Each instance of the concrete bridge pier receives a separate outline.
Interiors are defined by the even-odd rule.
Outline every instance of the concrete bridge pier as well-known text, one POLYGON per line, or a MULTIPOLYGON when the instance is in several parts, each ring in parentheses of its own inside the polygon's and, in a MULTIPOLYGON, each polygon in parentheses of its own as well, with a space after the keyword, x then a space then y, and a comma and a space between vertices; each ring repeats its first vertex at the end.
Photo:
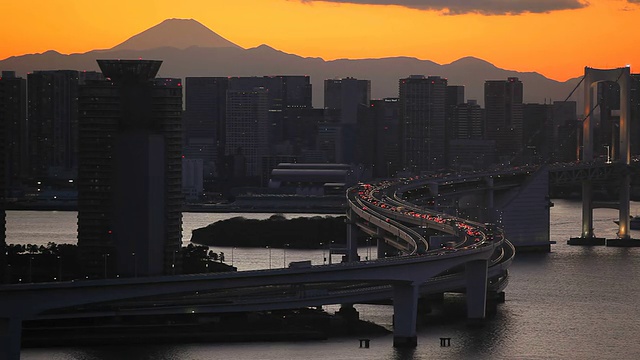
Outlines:
POLYGON ((486 316, 487 291, 488 273, 488 260, 476 260, 465 263, 466 289, 467 313, 468 322, 472 325, 477 324, 481 324, 484 320, 486 316))
POLYGON ((413 283, 393 284, 393 295, 394 317, 393 323, 394 331, 393 347, 417 347, 417 339, 416 328, 418 308, 419 287, 413 283))
POLYGON ((22 319, 12 317, 8 318, 4 317, 0 319, 0 359, 11 360, 19 360, 20 358, 22 323, 22 319))
POLYGON ((352 212, 349 208, 347 219, 347 236, 346 253, 346 257, 348 262, 357 261, 359 260, 357 249, 358 243, 357 238, 359 230, 358 227, 354 221, 352 212))
POLYGON ((617 238, 606 240, 606 245, 613 247, 640 247, 640 240, 632 239, 630 235, 630 192, 631 176, 628 172, 623 175, 621 180, 620 195, 619 220, 619 230, 617 234, 617 238))
POLYGON ((582 228, 581 237, 575 238, 570 238, 567 242, 568 245, 583 245, 596 246, 605 245, 605 239, 601 238, 595 237, 593 230, 593 186, 591 180, 584 180, 582 183, 582 228))

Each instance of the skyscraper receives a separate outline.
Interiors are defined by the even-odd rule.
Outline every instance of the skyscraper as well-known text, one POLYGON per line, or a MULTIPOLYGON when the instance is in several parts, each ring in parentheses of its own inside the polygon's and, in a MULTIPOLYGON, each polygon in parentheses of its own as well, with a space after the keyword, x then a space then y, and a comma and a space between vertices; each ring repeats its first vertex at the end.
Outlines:
POLYGON ((578 121, 576 112, 577 106, 575 101, 557 101, 553 103, 553 136, 551 162, 570 162, 576 160, 577 152, 577 146, 578 132, 582 125, 582 121, 578 121))
POLYGON ((550 159, 553 145, 553 127, 554 123, 553 118, 553 104, 541 104, 531 103, 529 104, 523 104, 523 144, 522 159, 523 163, 532 164, 538 164, 546 162, 550 159))
POLYGON ((339 110, 340 113, 339 118, 341 124, 355 124, 357 121, 358 106, 362 104, 368 106, 371 98, 371 84, 370 80, 360 80, 350 77, 339 79, 328 79, 324 81, 324 109, 339 110))
POLYGON ((261 174, 261 156, 268 155, 268 97, 268 91, 263 88, 255 88, 251 90, 227 90, 226 140, 225 153, 235 158, 234 162, 234 176, 239 177, 246 176, 258 178, 261 174))
POLYGON ((68 70, 57 70, 55 71, 36 71, 27 75, 28 89, 28 139, 29 177, 40 180, 49 178, 67 179, 75 178, 77 173, 77 131, 78 112, 77 103, 79 79, 78 71, 68 70))
POLYGON ((5 146, 0 153, 4 155, 5 176, 3 179, 6 183, 7 189, 15 188, 19 186, 26 174, 27 166, 27 122, 26 113, 27 105, 26 80, 20 77, 16 77, 14 71, 3 71, 0 77, 0 121, 4 129, 4 137, 0 137, 4 141, 0 146, 5 146))
POLYGON ((402 123, 403 167, 407 170, 413 172, 441 170, 445 165, 445 104, 447 80, 438 76, 413 75, 399 80, 399 92, 401 119, 402 123))
POLYGON ((400 103, 398 98, 385 98, 378 100, 372 100, 369 109, 375 128, 374 137, 373 160, 374 158, 373 176, 381 178, 394 176, 400 168, 402 162, 400 138, 401 123, 400 118, 400 103))
POLYGON ((79 130, 78 223, 78 246, 84 271, 90 277, 143 276, 174 273, 180 262, 182 197, 181 190, 181 145, 182 85, 180 79, 154 79, 162 61, 142 60, 98 60, 98 64, 107 79, 103 81, 90 81, 80 89, 79 104, 80 115, 79 130))
POLYGON ((523 147, 522 135, 523 117, 522 109, 523 95, 523 84, 517 77, 510 77, 506 80, 490 80, 485 82, 484 90, 486 118, 486 128, 485 133, 486 139, 495 141, 497 154, 503 162, 519 161, 523 147))
POLYGON ((216 174, 223 172, 222 166, 225 146, 226 94, 230 80, 226 77, 186 77, 185 97, 186 107, 184 117, 184 154, 186 159, 201 159, 203 163, 204 176, 209 178, 216 174))
POLYGON ((257 88, 262 88, 266 90, 267 97, 268 119, 268 138, 269 152, 272 154, 276 153, 275 146, 283 141, 286 130, 284 128, 285 118, 289 109, 311 108, 311 86, 309 76, 295 75, 279 75, 275 76, 251 77, 232 77, 229 81, 229 90, 240 91, 252 91, 257 88))

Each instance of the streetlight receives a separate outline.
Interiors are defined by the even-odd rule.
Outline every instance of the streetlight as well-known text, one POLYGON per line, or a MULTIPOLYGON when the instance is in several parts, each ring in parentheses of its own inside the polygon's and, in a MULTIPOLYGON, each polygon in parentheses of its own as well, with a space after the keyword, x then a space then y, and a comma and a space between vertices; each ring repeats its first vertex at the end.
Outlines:
POLYGON ((323 265, 324 265, 326 261, 325 250, 323 245, 325 245, 322 242, 319 244, 322 250, 323 261, 323 265))
POLYGON ((134 277, 137 277, 137 264, 135 256, 136 255, 135 252, 132 252, 132 254, 134 265, 134 277))
POLYGON ((231 264, 233 267, 234 261, 234 247, 232 247, 231 250, 231 264))
POLYGON ((61 256, 57 256, 57 257, 59 264, 58 273, 58 277, 59 281, 62 281, 62 258, 61 256))

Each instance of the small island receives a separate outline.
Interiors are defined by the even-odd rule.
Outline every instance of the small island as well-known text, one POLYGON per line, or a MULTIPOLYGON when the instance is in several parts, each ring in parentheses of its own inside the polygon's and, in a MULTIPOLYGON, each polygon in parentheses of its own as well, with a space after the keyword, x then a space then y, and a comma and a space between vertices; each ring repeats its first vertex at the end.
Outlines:
POLYGON ((191 242, 207 246, 234 247, 263 247, 267 246, 275 248, 316 249, 321 248, 325 244, 346 242, 347 226, 347 216, 325 216, 303 217, 288 219, 283 214, 275 214, 266 220, 248 219, 240 216, 225 220, 216 222, 205 227, 193 230, 191 242))

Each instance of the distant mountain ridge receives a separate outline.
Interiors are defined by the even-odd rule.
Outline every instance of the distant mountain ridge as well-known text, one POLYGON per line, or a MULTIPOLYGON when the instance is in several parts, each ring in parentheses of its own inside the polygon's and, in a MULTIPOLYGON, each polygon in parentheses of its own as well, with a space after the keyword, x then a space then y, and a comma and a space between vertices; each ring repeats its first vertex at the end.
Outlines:
MULTIPOLYGON (((465 99, 475 99, 483 105, 484 81, 517 77, 523 82, 525 102, 539 103, 564 100, 577 83, 579 78, 559 82, 534 72, 520 72, 498 68, 486 61, 472 57, 464 57, 448 64, 438 64, 432 61, 406 57, 393 57, 374 59, 342 59, 327 61, 320 58, 309 58, 283 52, 264 44, 254 48, 244 49, 223 38, 194 20, 169 19, 141 33, 110 49, 89 51, 85 53, 64 55, 55 51, 11 57, 0 61, 0 70, 15 70, 20 77, 36 70, 74 69, 100 71, 95 60, 108 58, 123 59, 153 59, 164 60, 158 76, 167 77, 224 76, 309 75, 313 86, 314 107, 323 107, 323 80, 349 76, 372 81, 372 98, 398 97, 398 79, 417 74, 447 77, 449 85, 465 85, 465 99), (158 34, 173 34, 162 39, 158 34)), ((582 99, 580 88, 572 98, 582 99)))

